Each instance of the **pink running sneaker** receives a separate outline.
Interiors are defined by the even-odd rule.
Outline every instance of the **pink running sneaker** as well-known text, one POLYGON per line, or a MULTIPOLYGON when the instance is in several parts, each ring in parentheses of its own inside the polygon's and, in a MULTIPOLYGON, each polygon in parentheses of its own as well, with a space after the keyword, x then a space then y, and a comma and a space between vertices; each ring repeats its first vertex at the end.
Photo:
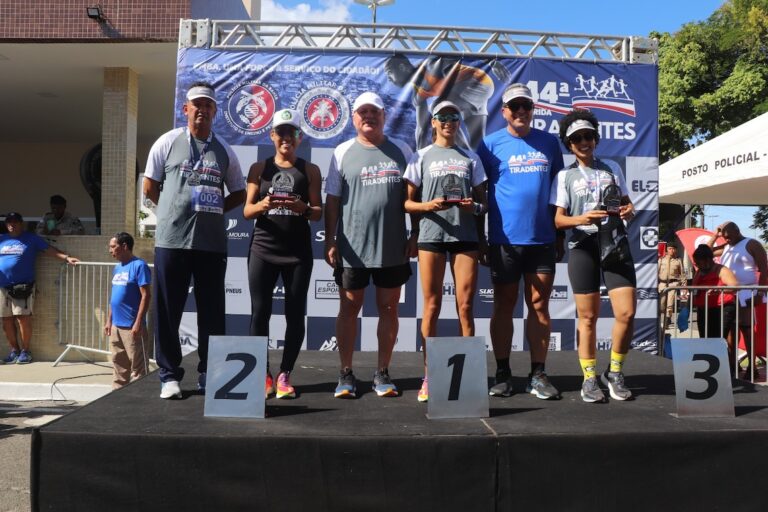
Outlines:
POLYGON ((274 381, 269 371, 268 370, 266 375, 265 390, 265 398, 267 399, 271 397, 275 392, 274 381))
POLYGON ((280 372, 277 378, 276 389, 276 397, 279 399, 291 399, 296 397, 295 389, 290 383, 290 372, 280 372))
POLYGON ((428 400, 428 382, 426 376, 423 380, 421 388, 419 391, 417 398, 419 402, 427 402, 428 400))

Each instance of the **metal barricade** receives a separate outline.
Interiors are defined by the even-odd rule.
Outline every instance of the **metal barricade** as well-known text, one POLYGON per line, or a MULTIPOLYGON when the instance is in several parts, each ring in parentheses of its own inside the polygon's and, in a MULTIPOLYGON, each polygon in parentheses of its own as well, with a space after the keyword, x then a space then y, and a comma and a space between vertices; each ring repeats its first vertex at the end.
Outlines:
POLYGON ((672 304, 672 317, 668 319, 666 310, 659 312, 659 354, 663 356, 667 351, 666 343, 671 338, 718 338, 725 337, 727 326, 723 326, 727 304, 716 305, 725 294, 737 295, 739 291, 746 290, 751 291, 751 299, 752 307, 739 307, 739 298, 735 299, 735 313, 732 324, 735 352, 733 374, 739 376, 740 364, 747 360, 747 370, 744 377, 754 383, 759 378, 764 381, 766 376, 765 358, 756 355, 755 346, 761 344, 764 349, 768 343, 768 307, 765 308, 765 312, 758 320, 756 308, 768 294, 768 286, 671 286, 659 292, 659 299, 664 294, 668 294, 667 304, 672 304), (706 293, 703 318, 698 318, 699 312, 693 303, 695 292, 706 293), (711 314, 719 315, 720 332, 712 333, 708 332, 711 314), (755 326, 759 322, 766 327, 764 336, 757 340, 755 326), (685 315, 684 309, 687 309, 688 318, 685 329, 680 329, 678 322, 681 314, 685 315), (739 349, 739 334, 744 337, 745 351, 739 349), (763 368, 762 375, 758 375, 757 364, 762 364, 763 368), (700 332, 699 326, 700 322, 704 327, 705 332, 700 332))
MULTIPOLYGON (((110 300, 112 273, 115 263, 89 262, 80 262, 76 265, 63 265, 59 271, 58 322, 58 343, 67 347, 52 365, 55 366, 64 359, 71 350, 75 350, 90 361, 88 353, 110 355, 109 339, 104 332, 110 300)), ((151 319, 148 311, 147 319, 150 341, 154 347, 151 319)))

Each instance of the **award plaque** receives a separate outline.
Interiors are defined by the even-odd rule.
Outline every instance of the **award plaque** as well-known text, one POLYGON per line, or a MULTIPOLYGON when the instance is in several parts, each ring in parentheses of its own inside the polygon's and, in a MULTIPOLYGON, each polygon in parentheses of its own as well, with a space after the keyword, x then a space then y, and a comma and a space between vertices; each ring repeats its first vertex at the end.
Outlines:
POLYGON ((447 174, 441 178, 441 184, 443 192, 443 197, 446 202, 454 205, 459 203, 463 198, 463 193, 462 180, 455 174, 447 174))
POLYGON ((290 174, 284 171, 279 171, 272 177, 272 186, 269 190, 269 194, 275 199, 290 199, 295 197, 294 190, 294 179, 290 174))
POLYGON ((620 188, 614 184, 609 184, 603 191, 603 206, 606 212, 610 215, 620 215, 621 197, 622 196, 620 188))

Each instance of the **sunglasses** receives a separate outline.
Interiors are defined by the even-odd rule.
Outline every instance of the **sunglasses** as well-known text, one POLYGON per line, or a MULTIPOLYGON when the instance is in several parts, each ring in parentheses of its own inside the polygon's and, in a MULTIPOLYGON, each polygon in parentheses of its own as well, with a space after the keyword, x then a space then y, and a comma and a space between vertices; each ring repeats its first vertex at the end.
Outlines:
POLYGON ((298 138, 300 134, 300 130, 288 125, 283 125, 285 126, 280 126, 274 129, 275 134, 279 137, 289 137, 298 138))
POLYGON ((578 134, 572 135, 568 137, 569 142, 573 144, 579 144, 584 140, 588 142, 591 142, 595 140, 595 135, 593 131, 589 131, 584 134, 578 134))
POLYGON ((432 118, 442 123, 447 122, 456 122, 460 120, 460 115, 457 113, 450 114, 434 114, 432 118))
POLYGON ((534 103, 530 101, 511 101, 506 104, 506 106, 509 110, 513 112, 521 108, 526 111, 530 111, 534 108, 534 103))

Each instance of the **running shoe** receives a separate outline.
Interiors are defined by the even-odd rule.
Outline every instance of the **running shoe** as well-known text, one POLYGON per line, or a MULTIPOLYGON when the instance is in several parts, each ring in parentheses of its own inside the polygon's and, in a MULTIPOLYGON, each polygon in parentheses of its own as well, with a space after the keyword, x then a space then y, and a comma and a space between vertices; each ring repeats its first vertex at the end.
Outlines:
POLYGON ((418 394, 417 399, 420 402, 427 402, 429 394, 428 393, 428 381, 426 377, 423 380, 422 385, 420 389, 418 394))
POLYGON ((340 372, 337 386, 334 393, 334 398, 356 398, 356 380, 351 369, 347 368, 340 372))
POLYGON ((19 354, 17 359, 16 360, 16 364, 28 364, 32 362, 32 357, 31 352, 24 350, 22 350, 19 354))
POLYGON ((607 371, 601 375, 601 381, 609 390, 610 395, 612 399, 622 401, 628 400, 632 398, 632 393, 625 385, 624 380, 624 376, 622 372, 613 372, 607 371))
POLYGON ((280 372, 277 378, 276 389, 276 397, 279 399, 291 399, 296 397, 295 389, 290 383, 290 372, 280 372))
POLYGON ((596 377, 591 377, 583 381, 581 392, 581 396, 584 402, 591 403, 603 403, 606 401, 605 396, 598 384, 596 377))
POLYGON ((161 390, 160 397, 163 399, 178 399, 182 398, 182 394, 179 382, 174 380, 169 380, 161 383, 161 390))
POLYGON ((13 364, 17 361, 19 354, 16 350, 12 350, 7 357, 3 359, 3 362, 9 364, 13 364))
POLYGON ((529 380, 526 388, 526 392, 532 394, 538 398, 543 400, 552 399, 556 399, 560 397, 559 391, 553 386, 545 372, 538 372, 534 374, 529 374, 529 380))
POLYGON ((265 391, 265 399, 271 398, 271 395, 275 394, 275 389, 273 377, 268 370, 266 374, 265 391))
POLYGON ((511 373, 509 370, 497 370, 495 377, 495 385, 490 388, 489 393, 490 396, 501 397, 510 397, 513 393, 513 389, 511 373))
POLYGON ((207 374, 206 372, 203 372, 199 375, 197 387, 200 392, 205 393, 206 386, 207 374))
POLYGON ((373 389, 379 397, 394 397, 398 395, 398 392, 388 373, 388 369, 385 368, 375 372, 373 380, 373 389))

